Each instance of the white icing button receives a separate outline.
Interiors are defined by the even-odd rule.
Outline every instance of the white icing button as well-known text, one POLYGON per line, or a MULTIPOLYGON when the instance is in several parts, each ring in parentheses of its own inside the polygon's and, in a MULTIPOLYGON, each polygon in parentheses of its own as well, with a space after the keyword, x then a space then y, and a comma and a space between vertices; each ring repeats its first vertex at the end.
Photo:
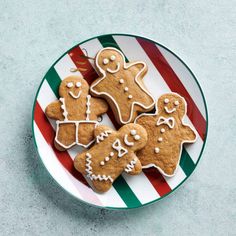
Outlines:
POLYGON ((177 105, 175 106, 179 105, 179 101, 176 100, 174 103, 174 105, 177 105))
POLYGON ((70 83, 67 83, 67 87, 69 88, 73 87, 73 83, 72 82, 68 82, 70 83))
POLYGON ((120 79, 119 83, 122 84, 124 83, 124 80, 122 79, 120 79))
POLYGON ((111 153, 109 154, 111 157, 115 155, 114 154, 113 152, 109 152, 111 153))
POLYGON ((76 87, 79 87, 77 88, 81 87, 81 82, 77 82, 76 85, 76 87))
POLYGON ((159 153, 160 149, 157 147, 154 149, 155 153, 159 153))
POLYGON ((166 98, 165 100, 164 98, 164 102, 166 105, 169 101, 170 100, 166 98))
POLYGON ((160 136, 158 139, 159 142, 162 142, 163 140, 162 136, 161 138, 160 136))
POLYGON ((131 130, 130 132, 132 136, 136 135, 136 130, 131 130))
POLYGON ((115 55, 113 55, 109 58, 113 61, 116 59, 115 55))
POLYGON ((103 63, 104 65, 108 64, 109 61, 106 57, 104 60, 103 58, 103 63))
POLYGON ((161 133, 164 133, 165 131, 165 129, 163 127, 161 130, 161 133))
POLYGON ((105 161, 109 161, 110 158, 109 157, 105 157, 105 161))
POLYGON ((124 90, 126 92, 130 89, 127 87, 125 87, 124 90))
POLYGON ((128 98, 131 99, 132 99, 132 95, 129 95, 128 98))
POLYGON ((105 164, 103 160, 102 162, 101 160, 100 165, 104 165, 105 164))
POLYGON ((136 140, 140 140, 141 137, 139 135, 135 135, 134 138, 136 140))

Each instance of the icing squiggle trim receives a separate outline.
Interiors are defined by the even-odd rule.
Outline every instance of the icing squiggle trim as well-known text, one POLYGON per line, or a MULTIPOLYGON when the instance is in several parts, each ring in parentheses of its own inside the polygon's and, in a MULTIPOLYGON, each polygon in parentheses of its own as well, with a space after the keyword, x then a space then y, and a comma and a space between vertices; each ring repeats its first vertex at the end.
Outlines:
MULTIPOLYGON (((169 177, 173 177, 176 173, 179 166, 180 161, 183 147, 184 142, 185 143, 194 143, 197 139, 198 136, 196 131, 194 127, 189 125, 184 122, 184 117, 187 113, 187 104, 185 99, 177 93, 171 92, 166 94, 171 94, 176 95, 183 99, 185 106, 185 113, 182 118, 181 121, 184 126, 187 126, 192 129, 195 134, 196 138, 195 139, 191 141, 187 140, 183 140, 180 145, 180 152, 177 165, 176 164, 176 169, 175 169, 173 174, 171 175, 165 173, 160 167, 153 164, 152 163, 145 166, 142 166, 143 169, 150 168, 150 167, 154 167, 159 170, 162 175, 169 177)), ((154 114, 146 113, 140 114, 139 117, 138 115, 134 121, 135 124, 139 118, 145 116, 149 116, 158 115, 158 111, 157 102, 155 105, 156 112, 154 114)), ((163 93, 162 97, 164 95, 163 93)))
POLYGON ((85 170, 87 174, 87 177, 91 179, 91 180, 108 181, 108 180, 111 181, 112 184, 114 180, 113 179, 110 175, 99 175, 101 174, 97 175, 93 174, 91 165, 92 161, 91 160, 92 157, 90 153, 86 153, 86 168, 85 170))
POLYGON ((128 163, 125 169, 125 172, 129 173, 130 172, 134 169, 134 167, 137 162, 136 160, 132 160, 129 164, 128 163))
POLYGON ((138 80, 140 74, 144 73, 143 72, 147 67, 146 63, 141 61, 136 62, 127 64, 125 63, 125 59, 124 54, 120 51, 114 48, 110 47, 107 47, 100 50, 97 55, 96 58, 95 62, 96 66, 99 70, 102 75, 102 78, 99 78, 98 81, 91 86, 90 89, 94 94, 99 95, 105 95, 109 97, 113 102, 115 105, 118 112, 119 119, 121 123, 122 124, 126 124, 130 123, 133 117, 133 112, 135 104, 136 105, 138 105, 145 109, 149 109, 153 107, 155 105, 155 101, 151 94, 146 90, 138 80), (109 49, 117 51, 122 56, 124 63, 124 69, 127 69, 132 66, 138 64, 143 64, 144 67, 138 72, 134 79, 136 83, 153 101, 153 103, 152 104, 148 106, 144 106, 142 103, 136 102, 137 101, 132 102, 131 108, 128 120, 123 120, 119 106, 115 99, 109 94, 105 92, 97 92, 97 91, 93 89, 96 85, 104 79, 106 78, 106 73, 98 64, 98 58, 101 52, 107 49, 109 49))
POLYGON ((68 117, 68 113, 66 109, 65 100, 64 98, 60 98, 59 101, 62 103, 61 108, 63 111, 64 120, 67 121, 68 119, 67 115, 68 117))
POLYGON ((102 141, 109 136, 110 133, 111 135, 112 131, 108 130, 106 131, 105 131, 100 134, 96 136, 96 141, 98 144, 101 140, 102 141))
POLYGON ((134 144, 134 142, 129 142, 128 139, 128 135, 126 134, 124 138, 124 143, 128 146, 133 146, 134 144))

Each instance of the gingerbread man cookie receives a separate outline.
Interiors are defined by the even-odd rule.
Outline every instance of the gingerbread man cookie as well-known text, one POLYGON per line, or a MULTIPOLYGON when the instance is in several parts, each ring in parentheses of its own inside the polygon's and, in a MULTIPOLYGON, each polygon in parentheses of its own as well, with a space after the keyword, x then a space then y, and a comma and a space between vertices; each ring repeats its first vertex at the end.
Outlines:
POLYGON ((48 105, 45 112, 48 118, 57 120, 56 122, 57 126, 56 131, 56 135, 54 143, 56 148, 61 151, 68 149, 77 144, 84 147, 88 147, 94 140, 93 132, 98 123, 97 118, 108 110, 108 106, 106 102, 102 99, 94 98, 89 95, 89 86, 87 82, 82 77, 78 76, 69 76, 60 83, 59 91, 60 99, 48 105))
POLYGON ((115 115, 116 119, 119 124, 126 124, 134 121, 137 116, 139 112, 145 112, 149 111, 153 109, 155 104, 154 100, 151 95, 147 90, 144 85, 142 80, 144 76, 147 72, 147 67, 146 63, 140 61, 131 63, 126 63, 124 56, 120 51, 112 47, 108 47, 101 50, 97 53, 95 60, 95 65, 100 75, 98 79, 93 82, 90 89, 92 94, 95 96, 102 97, 107 100, 113 111, 115 115))
POLYGON ((77 155, 74 161, 74 165, 77 170, 84 175, 85 175, 96 191, 104 192, 109 190, 117 177, 124 171, 131 175, 135 175, 140 173, 142 169, 141 164, 135 153, 137 151, 144 147, 147 141, 147 134, 144 128, 137 124, 130 123, 122 127, 117 131, 115 131, 110 128, 106 126, 97 126, 95 130, 96 142, 91 149, 77 155))
POLYGON ((186 114, 187 109, 187 105, 185 99, 179 95, 175 93, 168 93, 170 94, 165 94, 160 97, 156 105, 156 114, 143 114, 138 117, 135 121, 135 123, 142 125, 146 130, 148 134, 148 141, 146 146, 141 150, 137 154, 144 168, 152 167, 153 166, 157 168, 164 175, 169 177, 174 175, 179 164, 180 159, 182 150, 183 143, 192 143, 196 141, 196 131, 188 125, 184 124, 183 118, 186 114))

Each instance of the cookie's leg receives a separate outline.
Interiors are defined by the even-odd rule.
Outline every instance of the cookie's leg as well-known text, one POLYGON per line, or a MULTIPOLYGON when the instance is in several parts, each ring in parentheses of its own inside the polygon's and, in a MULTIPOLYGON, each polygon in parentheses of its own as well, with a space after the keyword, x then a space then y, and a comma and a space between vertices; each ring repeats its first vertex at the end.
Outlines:
POLYGON ((75 143, 76 139, 76 127, 74 123, 60 123, 58 127, 58 133, 56 138, 55 141, 58 145, 54 146, 57 148, 58 146, 60 147, 59 151, 62 148, 67 149, 75 143))
POLYGON ((99 192, 104 192, 108 191, 111 187, 112 185, 111 181, 108 180, 108 181, 101 180, 103 181, 97 180, 93 180, 92 182, 95 189, 99 192))
POLYGON ((85 175, 89 174, 86 171, 86 158, 85 153, 80 153, 82 154, 79 154, 75 157, 74 162, 74 166, 81 174, 85 175))
POLYGON ((94 140, 94 135, 95 123, 81 123, 79 124, 78 133, 78 142, 84 145, 88 145, 90 142, 94 140))

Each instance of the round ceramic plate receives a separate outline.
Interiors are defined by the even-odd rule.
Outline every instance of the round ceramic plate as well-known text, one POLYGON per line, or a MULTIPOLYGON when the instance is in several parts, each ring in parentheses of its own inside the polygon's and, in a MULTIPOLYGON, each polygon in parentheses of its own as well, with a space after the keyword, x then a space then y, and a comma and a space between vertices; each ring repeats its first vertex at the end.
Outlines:
MULTIPOLYGON (((77 45, 62 55, 50 68, 43 79, 37 93, 33 109, 33 122, 32 122, 34 138, 39 155, 48 171, 51 175, 61 187, 78 199, 92 205, 100 207, 116 209, 127 209, 140 207, 152 203, 161 199, 173 192, 190 176, 196 167, 201 156, 206 141, 207 129, 207 111, 205 99, 199 84, 191 71, 182 60, 167 48, 149 39, 140 36, 120 34, 108 34, 89 39, 77 45), (134 176, 123 174, 114 182, 112 188, 107 192, 103 194, 96 193, 88 185, 83 176, 74 169, 73 164, 73 160, 76 154, 82 151, 82 148, 76 147, 68 151, 62 152, 57 151, 53 145, 55 133, 55 121, 47 119, 44 113, 46 106, 53 101, 58 100, 58 88, 61 81, 69 75, 82 74, 90 85, 98 76, 94 68, 93 61, 82 58, 81 55, 87 54, 93 58, 102 47, 115 47, 121 50, 124 54, 127 61, 134 61, 138 60, 146 62, 148 66, 148 72, 144 79, 144 83, 153 96, 157 99, 161 94, 169 92, 176 92, 186 99, 188 106, 188 110, 185 122, 195 127, 197 134, 197 141, 193 144, 184 146, 178 170, 175 176, 170 178, 161 175, 158 170, 153 168, 144 170, 140 175, 134 176), (71 72, 76 68, 80 70, 76 72, 71 72)), ((114 127, 118 127, 115 122, 108 114, 104 114, 101 123, 114 127)))

